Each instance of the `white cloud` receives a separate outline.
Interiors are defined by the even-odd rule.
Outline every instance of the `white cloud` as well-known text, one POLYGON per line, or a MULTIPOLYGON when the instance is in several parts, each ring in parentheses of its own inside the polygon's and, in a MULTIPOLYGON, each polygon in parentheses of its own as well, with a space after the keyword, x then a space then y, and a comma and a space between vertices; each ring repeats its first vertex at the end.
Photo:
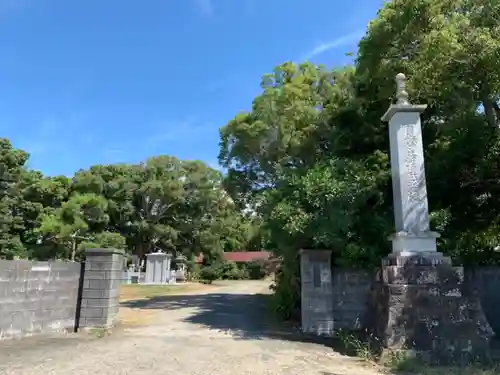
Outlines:
POLYGON ((213 15, 214 13, 214 6, 212 0, 195 0, 195 5, 198 11, 203 15, 209 17, 213 15))
POLYGON ((342 46, 355 42, 361 38, 364 34, 365 30, 361 29, 341 36, 329 41, 320 43, 302 56, 301 60, 307 60, 322 54, 328 51, 336 48, 342 46))

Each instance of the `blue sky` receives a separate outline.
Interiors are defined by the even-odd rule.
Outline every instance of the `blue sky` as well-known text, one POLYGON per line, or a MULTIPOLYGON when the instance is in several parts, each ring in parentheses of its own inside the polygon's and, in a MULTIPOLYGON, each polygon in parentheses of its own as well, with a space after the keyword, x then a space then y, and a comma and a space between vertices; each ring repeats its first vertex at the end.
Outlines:
POLYGON ((77 170, 91 165, 119 162, 137 162, 155 155, 166 154, 185 159, 200 159, 214 166, 217 162, 219 135, 217 130, 240 111, 249 109, 253 98, 259 93, 260 77, 281 62, 307 59, 330 66, 346 64, 349 60, 344 53, 356 50, 357 42, 383 2, 376 0, 352 0, 348 2, 326 0, 0 0, 0 137, 8 137, 15 146, 30 153, 29 166, 50 175, 71 175, 77 170))

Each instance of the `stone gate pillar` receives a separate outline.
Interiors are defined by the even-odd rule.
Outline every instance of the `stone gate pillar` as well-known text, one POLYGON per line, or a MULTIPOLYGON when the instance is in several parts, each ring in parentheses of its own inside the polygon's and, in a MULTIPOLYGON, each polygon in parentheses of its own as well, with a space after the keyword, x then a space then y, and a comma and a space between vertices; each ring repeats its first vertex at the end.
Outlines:
POLYGON ((430 360, 442 363, 472 359, 489 356, 489 340, 493 333, 485 318, 478 298, 463 289, 463 269, 452 265, 451 259, 438 252, 436 246, 437 233, 430 231, 420 114, 426 109, 426 105, 413 105, 409 103, 403 73, 396 76, 398 102, 389 108, 381 120, 389 122, 390 151, 396 233, 390 237, 392 244, 392 253, 382 261, 382 268, 376 284, 372 308, 376 313, 372 327, 386 349, 395 350, 412 350, 430 360))
POLYGON ((87 249, 84 273, 79 324, 80 328, 108 328, 113 326, 116 322, 119 306, 120 287, 123 282, 124 260, 124 251, 115 249, 87 249))
POLYGON ((303 332, 324 336, 333 336, 334 332, 333 301, 332 290, 331 251, 327 250, 301 250, 300 254, 301 258, 300 266, 301 272, 301 324, 303 332))

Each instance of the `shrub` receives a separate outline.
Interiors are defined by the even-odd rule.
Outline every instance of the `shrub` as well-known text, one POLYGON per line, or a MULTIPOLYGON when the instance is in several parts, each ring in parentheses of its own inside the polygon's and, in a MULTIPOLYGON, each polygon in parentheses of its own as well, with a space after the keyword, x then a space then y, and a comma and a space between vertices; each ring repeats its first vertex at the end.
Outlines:
POLYGON ((222 261, 219 265, 219 277, 223 279, 233 279, 232 275, 236 274, 238 271, 238 267, 236 263, 231 261, 222 261))
POLYGON ((248 273, 245 269, 241 269, 235 262, 231 261, 223 261, 218 267, 218 272, 219 278, 229 280, 239 280, 248 278, 248 273))
POLYGON ((255 261, 253 261, 246 264, 246 268, 248 272, 248 277, 253 280, 263 279, 266 275, 266 273, 265 266, 263 262, 255 261))
POLYGON ((274 282, 272 286, 273 293, 273 307, 275 312, 281 319, 285 320, 300 321, 300 301, 300 273, 299 262, 285 259, 276 273, 274 282))
POLYGON ((236 267, 237 268, 232 269, 224 275, 226 279, 231 280, 239 280, 248 279, 249 277, 247 270, 236 267))
POLYGON ((200 269, 200 279, 204 281, 210 285, 213 281, 218 279, 219 277, 217 268, 213 266, 205 266, 200 269))
POLYGON ((190 263, 188 263, 188 279, 191 280, 196 280, 200 279, 200 275, 201 269, 200 265, 194 262, 190 263))

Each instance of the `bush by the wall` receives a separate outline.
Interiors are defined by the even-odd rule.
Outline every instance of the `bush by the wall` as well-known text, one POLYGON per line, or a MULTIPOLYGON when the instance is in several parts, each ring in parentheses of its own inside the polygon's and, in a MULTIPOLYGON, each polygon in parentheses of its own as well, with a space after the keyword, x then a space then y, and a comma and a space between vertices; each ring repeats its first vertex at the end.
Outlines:
POLYGON ((248 278, 248 274, 247 270, 238 266, 238 264, 232 261, 224 261, 220 266, 219 277, 223 279, 230 280, 239 280, 248 278))
POLYGON ((219 279, 228 280, 261 279, 266 276, 266 268, 264 263, 259 261, 255 261, 240 265, 232 261, 222 261, 222 262, 210 265, 204 266, 195 271, 194 265, 191 274, 193 279, 197 278, 209 282, 219 279))
POLYGON ((250 278, 246 269, 237 267, 238 268, 232 269, 224 275, 224 278, 230 280, 242 280, 250 278))
POLYGON ((187 276, 189 280, 199 280, 200 278, 201 266, 195 262, 188 262, 188 268, 187 266, 188 272, 187 276))
POLYGON ((286 320, 300 321, 300 310, 301 306, 300 291, 300 262, 296 259, 284 258, 275 276, 275 280, 271 288, 274 292, 273 297, 273 308, 275 312, 281 319, 286 320))
POLYGON ((218 271, 216 267, 214 266, 202 266, 200 270, 200 279, 205 282, 209 284, 211 284, 213 281, 218 279, 219 277, 218 271))
POLYGON ((264 262, 260 261, 251 261, 245 265, 245 267, 248 273, 248 277, 253 280, 256 280, 264 278, 267 274, 264 262))

